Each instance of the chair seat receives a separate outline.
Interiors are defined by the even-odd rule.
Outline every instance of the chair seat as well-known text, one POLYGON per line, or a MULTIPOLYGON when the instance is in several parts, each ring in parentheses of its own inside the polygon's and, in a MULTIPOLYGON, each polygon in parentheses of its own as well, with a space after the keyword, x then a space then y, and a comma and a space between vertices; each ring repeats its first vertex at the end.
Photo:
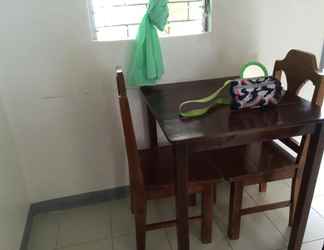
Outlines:
MULTIPOLYGON (((146 191, 155 191, 159 189, 166 191, 167 190, 168 195, 174 194, 175 172, 175 160, 171 145, 158 148, 158 153, 156 157, 152 150, 140 150, 141 164, 143 171, 145 187, 146 191)), ((211 184, 216 182, 221 177, 219 169, 214 167, 210 152, 203 152, 201 153, 197 153, 191 154, 189 161, 189 193, 198 192, 206 184, 211 184)))
POLYGON ((294 157, 292 156, 275 142, 271 141, 272 142, 264 142, 262 145, 261 156, 258 161, 257 154, 247 154, 246 147, 244 146, 223 149, 215 151, 213 155, 214 163, 220 170, 225 179, 232 181, 241 181, 247 184, 256 184, 260 182, 278 179, 284 179, 292 177, 295 172, 295 170, 298 166, 294 157))

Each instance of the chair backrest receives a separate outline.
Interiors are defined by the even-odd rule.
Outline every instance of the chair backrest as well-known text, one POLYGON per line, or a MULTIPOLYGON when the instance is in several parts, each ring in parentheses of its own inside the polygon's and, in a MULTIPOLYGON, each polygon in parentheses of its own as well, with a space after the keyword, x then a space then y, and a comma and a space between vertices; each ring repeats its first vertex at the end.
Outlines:
POLYGON ((314 84, 315 88, 312 99, 313 103, 319 105, 317 106, 322 106, 324 95, 324 75, 319 72, 317 64, 316 57, 312 54, 306 52, 295 50, 291 50, 283 60, 279 60, 275 62, 274 71, 274 75, 277 79, 281 80, 282 72, 285 72, 287 79, 287 94, 298 95, 301 89, 307 81, 311 81, 314 84))
MULTIPOLYGON (((274 75, 278 80, 282 80, 281 79, 283 71, 286 75, 287 81, 287 95, 298 95, 300 91, 307 81, 311 81, 314 85, 315 88, 312 97, 312 103, 321 107, 323 103, 324 93, 324 74, 319 72, 315 56, 309 53, 297 50, 291 50, 283 60, 279 60, 275 62, 274 71, 274 75)), ((298 153, 297 161, 301 166, 305 162, 309 143, 309 136, 304 136, 299 146, 296 142, 292 140, 288 141, 287 146, 294 148, 299 148, 298 153)))
POLYGON ((131 115, 125 82, 124 76, 122 71, 119 67, 116 70, 116 77, 118 93, 118 97, 120 108, 123 129, 128 161, 128 165, 130 181, 131 189, 132 192, 140 192, 144 191, 143 173, 142 172, 140 158, 139 153, 137 147, 136 139, 132 120, 131 115))

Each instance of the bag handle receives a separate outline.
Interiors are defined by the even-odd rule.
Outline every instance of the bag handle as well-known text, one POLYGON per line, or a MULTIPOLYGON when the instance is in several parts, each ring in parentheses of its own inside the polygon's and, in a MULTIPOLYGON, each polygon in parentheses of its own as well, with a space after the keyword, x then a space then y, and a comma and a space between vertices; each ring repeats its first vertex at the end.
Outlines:
POLYGON ((216 91, 210 95, 201 99, 189 100, 181 103, 179 107, 179 112, 180 116, 188 118, 191 118, 203 115, 207 113, 210 109, 217 105, 227 105, 231 103, 228 99, 219 97, 218 96, 225 88, 231 81, 232 80, 227 80, 229 81, 226 81, 222 87, 221 87, 216 91), (192 109, 187 111, 183 111, 185 106, 189 104, 204 104, 206 103, 210 103, 207 107, 203 108, 192 109))
MULTIPOLYGON (((258 67, 263 73, 264 74, 263 77, 267 77, 269 76, 267 68, 261 63, 256 61, 251 61, 241 67, 240 72, 240 78, 242 79, 246 79, 245 74, 249 67, 254 66, 258 67)), ((253 76, 253 77, 257 77, 256 76, 253 76)), ((260 77, 261 76, 257 76, 258 77, 260 77)))

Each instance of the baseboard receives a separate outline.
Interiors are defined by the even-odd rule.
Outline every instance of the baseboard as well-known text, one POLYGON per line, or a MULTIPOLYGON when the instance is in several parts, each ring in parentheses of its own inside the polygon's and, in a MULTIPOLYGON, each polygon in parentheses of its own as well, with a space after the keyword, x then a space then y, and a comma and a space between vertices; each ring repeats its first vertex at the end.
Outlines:
POLYGON ((128 194, 128 186, 122 186, 124 187, 119 187, 111 189, 92 192, 76 195, 60 198, 44 201, 32 204, 31 208, 34 215, 36 214, 48 212, 56 210, 60 210, 72 208, 89 205, 102 202, 118 199, 125 198, 128 194))
POLYGON ((38 214, 49 212, 57 210, 61 210, 95 204, 97 203, 120 199, 127 197, 129 192, 129 186, 123 186, 115 188, 106 190, 97 191, 76 195, 60 198, 39 202, 32 204, 29 210, 27 219, 21 244, 20 250, 27 250, 32 224, 32 217, 38 214))

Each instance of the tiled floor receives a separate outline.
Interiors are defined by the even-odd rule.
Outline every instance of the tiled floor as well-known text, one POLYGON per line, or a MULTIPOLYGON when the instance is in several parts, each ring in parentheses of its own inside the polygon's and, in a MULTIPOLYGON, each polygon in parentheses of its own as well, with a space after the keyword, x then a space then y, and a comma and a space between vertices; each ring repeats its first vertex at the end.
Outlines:
MULTIPOLYGON (((130 213, 128 199, 124 199, 95 205, 38 215, 34 217, 29 250, 136 250, 133 217, 130 213)), ((214 219, 213 242, 209 244, 202 244, 199 238, 200 224, 195 223, 191 224, 191 249, 196 250, 282 250, 286 249, 289 237, 288 216, 288 209, 281 209, 268 212, 245 216, 242 220, 240 240, 230 241, 226 236, 229 194, 229 185, 222 181, 218 186, 217 203, 214 210, 214 219)), ((302 250, 320 250, 324 242, 324 169, 322 168, 317 187, 306 231, 302 250)), ((244 206, 282 200, 289 198, 291 182, 286 181, 270 183, 267 193, 260 194, 256 186, 251 186, 245 189, 244 198, 244 206)), ((147 250, 176 250, 176 237, 175 228, 164 229, 147 233, 147 250)), ((171 219, 174 215, 174 203, 172 199, 149 203, 148 216, 148 221, 152 222, 162 219, 171 219)), ((190 208, 191 215, 199 213, 199 207, 190 208)))

